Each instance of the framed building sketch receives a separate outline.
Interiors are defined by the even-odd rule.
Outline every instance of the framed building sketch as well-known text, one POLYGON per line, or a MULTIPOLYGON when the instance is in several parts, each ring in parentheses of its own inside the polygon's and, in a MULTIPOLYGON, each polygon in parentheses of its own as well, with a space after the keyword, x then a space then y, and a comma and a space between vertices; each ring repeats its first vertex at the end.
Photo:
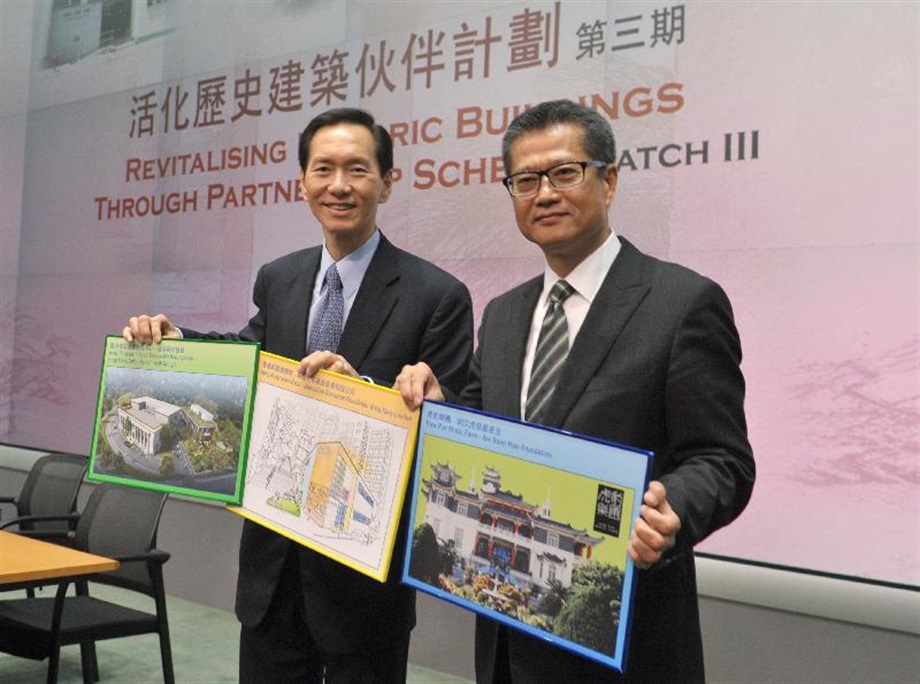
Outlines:
POLYGON ((409 411, 396 390, 322 370, 309 380, 296 373, 298 362, 263 352, 260 356, 257 393, 253 411, 252 434, 242 502, 233 511, 379 581, 385 581, 390 565, 413 455, 419 411, 409 411))
POLYGON ((165 339, 157 346, 129 343, 119 336, 108 336, 106 342, 97 403, 93 441, 87 478, 91 480, 110 482, 227 503, 238 503, 241 498, 259 347, 258 343, 183 339, 165 339))
POLYGON ((624 669, 636 576, 635 568, 627 553, 627 543, 651 473, 652 453, 443 403, 427 401, 422 404, 410 514, 411 539, 403 572, 404 583, 517 629, 523 630, 620 671, 624 669))

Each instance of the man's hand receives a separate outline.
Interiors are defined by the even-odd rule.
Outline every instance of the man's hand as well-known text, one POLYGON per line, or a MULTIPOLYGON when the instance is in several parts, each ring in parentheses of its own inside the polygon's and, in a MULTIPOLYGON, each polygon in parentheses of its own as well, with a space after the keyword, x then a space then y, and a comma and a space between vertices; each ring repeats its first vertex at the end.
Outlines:
POLYGON ((312 378, 319 370, 324 369, 352 377, 359 377, 358 373, 354 369, 345 358, 329 351, 315 351, 302 359, 299 364, 298 369, 298 374, 305 378, 312 378))
POLYGON ((661 482, 652 481, 644 495, 639 517, 628 544, 628 553, 637 567, 647 569, 659 561, 663 553, 674 546, 681 524, 680 519, 668 503, 665 487, 661 482))
POLYGON ((407 407, 414 410, 419 407, 424 399, 445 400, 439 382, 431 369, 426 363, 419 363, 414 365, 406 365, 396 378, 393 387, 400 392, 407 407))
POLYGON ((126 341, 144 344, 159 344, 163 338, 181 338, 181 333, 163 313, 152 317, 145 315, 130 318, 128 324, 123 330, 123 336, 126 341))

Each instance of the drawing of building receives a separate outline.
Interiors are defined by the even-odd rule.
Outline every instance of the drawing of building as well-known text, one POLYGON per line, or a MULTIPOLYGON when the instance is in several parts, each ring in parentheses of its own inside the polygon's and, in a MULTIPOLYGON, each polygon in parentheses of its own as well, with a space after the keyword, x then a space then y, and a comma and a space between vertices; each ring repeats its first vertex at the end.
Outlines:
POLYGON ((501 489, 501 474, 497 469, 487 468, 482 472, 482 486, 477 490, 471 477, 469 487, 465 492, 456 485, 461 477, 448 463, 432 464, 433 477, 423 481, 422 493, 427 501, 425 518, 441 541, 453 540, 455 552, 468 563, 484 568, 491 566, 505 572, 520 585, 549 587, 551 581, 557 580, 565 586, 571 586, 573 569, 591 558, 595 546, 603 542, 603 537, 594 537, 565 523, 552 519, 549 496, 540 506, 525 501, 523 497, 501 489))
POLYGON ((175 19, 166 0, 55 0, 49 3, 41 3, 42 7, 37 11, 37 21, 47 26, 45 66, 58 67, 63 64, 75 62, 101 49, 110 49, 132 43, 142 43, 171 31, 175 23, 175 19))
POLYGON ((386 430, 369 430, 362 450, 366 455, 366 462, 364 479, 369 489, 378 499, 383 497, 388 481, 388 474, 389 470, 388 459, 393 449, 392 438, 390 432, 386 430))
POLYGON ((315 524, 325 529, 356 535, 373 520, 374 499, 364 480, 365 458, 347 448, 340 442, 324 442, 316 445, 313 455, 306 507, 307 514, 315 524))
POLYGON ((128 440, 135 445, 144 453, 148 455, 154 455, 159 451, 164 433, 164 429, 168 426, 171 433, 176 434, 183 422, 183 411, 181 407, 147 396, 132 399, 130 408, 118 408, 118 425, 128 440))
POLYGON ((118 407, 118 425, 128 440, 149 456, 156 454, 164 445, 164 433, 174 439, 178 436, 180 428, 184 427, 190 430, 194 438, 201 443, 211 441, 217 426, 213 415, 195 403, 185 408, 147 396, 132 399, 130 408, 118 407))
POLYGON ((183 411, 183 416, 185 424, 192 433, 197 441, 202 442, 210 442, 217 427, 214 415, 197 404, 193 403, 183 411))

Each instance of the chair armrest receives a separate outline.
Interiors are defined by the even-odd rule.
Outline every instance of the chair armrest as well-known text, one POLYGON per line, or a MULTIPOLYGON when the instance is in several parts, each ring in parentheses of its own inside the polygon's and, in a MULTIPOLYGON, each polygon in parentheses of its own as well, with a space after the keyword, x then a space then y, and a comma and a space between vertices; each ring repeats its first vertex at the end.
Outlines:
POLYGON ((143 562, 150 562, 157 563, 161 565, 168 561, 171 556, 168 552, 157 549, 152 549, 146 553, 137 555, 121 556, 109 556, 120 563, 143 562))
MULTIPOLYGON (((65 521, 70 523, 70 528, 74 529, 80 517, 80 513, 72 513, 66 515, 44 516, 39 515, 23 516, 11 519, 0 524, 0 529, 4 529, 15 524, 21 527, 22 523, 65 521)), ((34 533, 40 531, 23 531, 34 535, 34 533)), ((60 532, 55 532, 52 534, 60 534, 60 532)))
POLYGON ((72 531, 34 530, 28 531, 18 531, 15 533, 22 536, 56 543, 65 544, 69 546, 73 546, 76 534, 72 531))
POLYGON ((148 554, 150 560, 163 564, 169 560, 171 556, 171 553, 158 549, 151 549, 148 554))

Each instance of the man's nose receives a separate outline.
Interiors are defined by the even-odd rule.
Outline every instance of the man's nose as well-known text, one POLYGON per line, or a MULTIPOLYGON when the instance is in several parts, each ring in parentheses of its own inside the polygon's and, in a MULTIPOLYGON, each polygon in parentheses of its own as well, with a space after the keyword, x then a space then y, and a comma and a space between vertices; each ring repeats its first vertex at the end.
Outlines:
POLYGON ((559 199, 559 191, 550 181, 547 175, 540 176, 538 190, 536 196, 536 201, 541 203, 548 202, 553 202, 559 199))
POLYGON ((330 191, 336 193, 348 192, 351 188, 350 180, 347 173, 343 168, 334 173, 330 186, 330 191))

